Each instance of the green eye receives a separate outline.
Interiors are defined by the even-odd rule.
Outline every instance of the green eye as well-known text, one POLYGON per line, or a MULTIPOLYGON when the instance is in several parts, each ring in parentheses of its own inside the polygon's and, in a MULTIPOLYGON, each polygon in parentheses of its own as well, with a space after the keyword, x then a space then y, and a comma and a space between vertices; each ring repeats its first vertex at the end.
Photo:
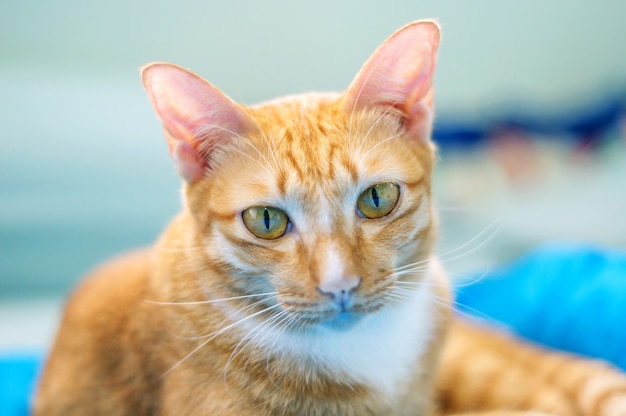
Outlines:
POLYGON ((372 186, 364 191, 359 197, 357 203, 358 212, 364 217, 371 219, 380 218, 390 213, 396 207, 399 197, 399 186, 393 183, 381 183, 372 186))
POLYGON ((263 239, 272 240, 282 237, 286 232, 289 224, 289 220, 285 212, 277 208, 269 207, 255 206, 244 210, 242 214, 243 221, 248 230, 256 236, 263 239))

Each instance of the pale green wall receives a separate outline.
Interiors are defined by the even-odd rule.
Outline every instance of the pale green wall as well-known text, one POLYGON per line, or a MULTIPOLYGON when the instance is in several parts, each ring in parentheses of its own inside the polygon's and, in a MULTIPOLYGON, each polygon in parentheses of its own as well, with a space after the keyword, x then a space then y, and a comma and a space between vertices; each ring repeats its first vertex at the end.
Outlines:
POLYGON ((152 60, 174 61, 198 72, 234 98, 250 103, 284 94, 312 90, 342 90, 374 48, 394 30, 413 19, 437 17, 444 28, 437 80, 437 102, 442 113, 487 114, 505 103, 548 104, 558 108, 626 86, 626 2, 547 0, 505 1, 328 1, 178 1, 0 0, 0 298, 17 294, 42 294, 66 289, 86 270, 105 257, 126 248, 151 242, 178 208, 178 179, 169 162, 159 127, 141 88, 137 68, 152 60))
POLYGON ((136 68, 152 59, 174 61, 195 70, 234 96, 251 102, 290 92, 314 89, 342 89, 374 47, 395 29, 412 20, 429 17, 438 18, 444 28, 438 79, 439 104, 443 109, 463 110, 509 99, 551 101, 623 82, 626 77, 626 2, 603 0, 598 1, 544 0, 508 1, 496 0, 478 1, 350 1, 322 0, 306 2, 288 1, 167 1, 3 0, 0 10, 0 71, 27 71, 37 78, 109 79, 137 86, 136 68))

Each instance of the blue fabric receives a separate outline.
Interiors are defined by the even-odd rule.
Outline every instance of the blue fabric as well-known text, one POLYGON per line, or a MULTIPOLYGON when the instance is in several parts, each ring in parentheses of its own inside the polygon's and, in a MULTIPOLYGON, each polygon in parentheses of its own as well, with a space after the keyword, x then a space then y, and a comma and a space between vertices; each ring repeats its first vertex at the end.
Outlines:
POLYGON ((511 264, 498 270, 476 283, 457 290, 457 308, 462 312, 489 320, 495 320, 505 324, 514 332, 523 337, 551 347, 607 360, 626 370, 626 252, 605 250, 594 247, 569 244, 553 244, 539 247, 511 264))
MULTIPOLYGON (((494 272, 471 285, 458 288, 457 295, 458 310, 462 313, 505 324, 522 337, 556 348, 608 360, 626 370, 626 253, 570 244, 554 244, 537 248, 514 262, 494 272)), ((0 354, 0 414, 8 416, 24 416, 28 414, 29 402, 43 358, 42 354, 21 352, 16 354, 0 354)))
POLYGON ((0 354, 0 414, 7 416, 25 416, 29 414, 30 404, 30 399, 34 390, 36 379, 42 360, 42 355, 34 352, 20 352, 16 353, 4 353, 0 354))

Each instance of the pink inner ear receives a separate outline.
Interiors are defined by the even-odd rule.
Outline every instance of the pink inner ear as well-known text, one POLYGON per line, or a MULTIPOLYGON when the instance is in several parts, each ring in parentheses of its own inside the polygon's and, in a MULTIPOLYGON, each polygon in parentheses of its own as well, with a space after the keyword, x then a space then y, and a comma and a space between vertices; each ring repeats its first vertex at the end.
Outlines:
POLYGON ((354 108, 394 107, 402 112, 409 130, 422 130, 422 126, 429 126, 432 108, 432 86, 439 42, 439 29, 436 23, 429 21, 422 21, 412 23, 400 29, 385 41, 373 54, 361 69, 346 92, 345 99, 346 106, 350 111, 354 108))
POLYGON ((239 136, 250 129, 252 123, 240 106, 239 106, 215 87, 196 75, 178 66, 164 63, 155 63, 142 68, 142 77, 145 88, 156 112, 163 125, 168 146, 177 168, 184 179, 191 183, 202 178, 206 169, 210 164, 210 156, 216 145, 239 136))

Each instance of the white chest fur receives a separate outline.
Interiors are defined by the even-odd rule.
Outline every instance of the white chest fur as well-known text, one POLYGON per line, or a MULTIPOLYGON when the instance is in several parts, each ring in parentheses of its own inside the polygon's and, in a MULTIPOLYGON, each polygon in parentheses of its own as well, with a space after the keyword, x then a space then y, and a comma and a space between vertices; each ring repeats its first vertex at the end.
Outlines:
POLYGON ((400 383, 407 381, 415 374, 417 362, 425 353, 434 333, 437 319, 435 307, 435 270, 437 265, 433 264, 419 289, 414 291, 401 302, 391 304, 380 311, 365 318, 355 327, 345 331, 341 331, 320 327, 312 331, 295 333, 274 328, 268 328, 264 336, 256 338, 257 342, 272 353, 283 357, 290 356, 303 363, 303 371, 311 371, 307 366, 322 368, 325 373, 335 375, 340 379, 364 384, 392 399, 400 383))

